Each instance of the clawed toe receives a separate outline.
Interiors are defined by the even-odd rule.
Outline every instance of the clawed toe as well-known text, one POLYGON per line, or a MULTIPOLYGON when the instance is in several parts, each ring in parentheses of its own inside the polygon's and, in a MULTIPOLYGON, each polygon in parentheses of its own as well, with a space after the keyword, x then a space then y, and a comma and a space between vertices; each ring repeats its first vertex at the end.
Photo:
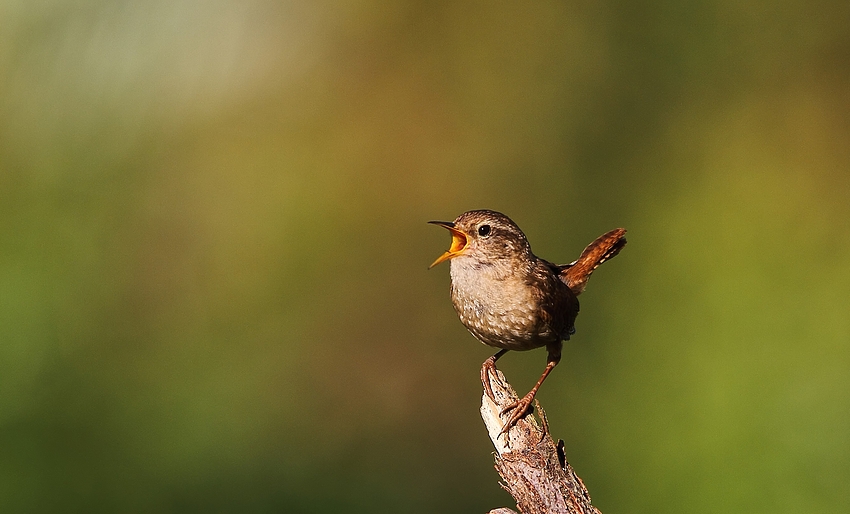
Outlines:
POLYGON ((482 365, 481 372, 481 381, 484 388, 486 394, 491 400, 495 401, 495 397, 491 387, 490 378, 490 369, 495 370, 495 363, 488 360, 482 365))
POLYGON ((506 406, 500 411, 500 416, 501 416, 512 410, 513 411, 500 432, 500 435, 507 433, 509 429, 517 423, 519 419, 532 412, 531 405, 535 396, 529 393, 525 397, 506 406))
POLYGON ((491 371, 495 371, 496 369, 495 363, 502 355, 508 351, 504 349, 498 352, 483 362, 481 369, 481 381, 486 393, 489 398, 495 402, 495 397, 492 390, 490 379, 490 375, 491 371))

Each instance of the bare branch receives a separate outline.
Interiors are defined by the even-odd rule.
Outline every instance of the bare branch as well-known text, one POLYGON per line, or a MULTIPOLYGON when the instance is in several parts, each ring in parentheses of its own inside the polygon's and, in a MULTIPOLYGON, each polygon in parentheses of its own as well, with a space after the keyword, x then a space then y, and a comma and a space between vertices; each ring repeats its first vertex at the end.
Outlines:
MULTIPOLYGON (((518 400, 518 396, 499 370, 489 374, 491 387, 496 400, 492 400, 484 393, 482 399, 481 414, 495 448, 495 466, 504 481, 501 485, 514 497, 522 514, 601 514, 591 503, 590 495, 581 480, 566 461, 563 449, 563 440, 555 443, 549 435, 545 415, 538 402, 536 409, 542 420, 540 425, 531 414, 521 419, 505 434, 499 435, 504 425, 499 415, 501 410, 518 400)), ((490 511, 490 514, 505 514, 514 512, 504 508, 490 511)))

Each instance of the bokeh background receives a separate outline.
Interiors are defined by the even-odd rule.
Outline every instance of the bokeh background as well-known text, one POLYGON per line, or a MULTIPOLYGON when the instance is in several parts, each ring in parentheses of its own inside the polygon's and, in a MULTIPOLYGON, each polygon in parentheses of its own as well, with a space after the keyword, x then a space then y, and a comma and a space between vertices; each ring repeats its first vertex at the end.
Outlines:
MULTIPOLYGON (((445 231, 424 223, 480 207, 504 211, 524 228, 539 256, 568 263, 596 236, 616 226, 628 227, 630 245, 596 273, 583 299, 577 334, 539 395, 554 431, 602 512, 848 512, 850 505, 850 6, 846 1, 549 2, 275 1, 12 1, 0 4, 0 506, 2 512, 480 512, 514 503, 497 485, 487 435, 478 415, 480 362, 493 352, 466 333, 450 306, 448 267, 425 269, 450 243, 445 231)), ((542 351, 509 354, 499 363, 518 390, 530 389, 546 361, 542 351)))

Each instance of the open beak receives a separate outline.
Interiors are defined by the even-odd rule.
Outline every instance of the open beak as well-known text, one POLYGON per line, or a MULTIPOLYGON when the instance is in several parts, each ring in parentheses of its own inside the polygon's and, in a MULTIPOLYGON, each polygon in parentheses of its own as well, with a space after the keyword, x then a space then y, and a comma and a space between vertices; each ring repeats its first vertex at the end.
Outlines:
POLYGON ((444 227, 452 233, 452 242, 450 248, 433 262, 429 267, 429 269, 444 261, 460 255, 468 245, 469 239, 467 235, 462 231, 456 228, 454 222, 436 221, 429 221, 429 223, 444 227))

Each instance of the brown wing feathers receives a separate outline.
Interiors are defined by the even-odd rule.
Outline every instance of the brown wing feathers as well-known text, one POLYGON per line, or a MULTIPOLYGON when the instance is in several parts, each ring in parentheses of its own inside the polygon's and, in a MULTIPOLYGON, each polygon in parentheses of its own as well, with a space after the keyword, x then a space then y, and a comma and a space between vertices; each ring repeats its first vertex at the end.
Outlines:
POLYGON ((580 294, 585 288, 588 279, 594 270, 605 261, 614 257, 626 244, 625 234, 626 230, 619 227, 604 234, 588 245, 577 260, 563 268, 560 273, 561 280, 565 282, 576 295, 580 294))

